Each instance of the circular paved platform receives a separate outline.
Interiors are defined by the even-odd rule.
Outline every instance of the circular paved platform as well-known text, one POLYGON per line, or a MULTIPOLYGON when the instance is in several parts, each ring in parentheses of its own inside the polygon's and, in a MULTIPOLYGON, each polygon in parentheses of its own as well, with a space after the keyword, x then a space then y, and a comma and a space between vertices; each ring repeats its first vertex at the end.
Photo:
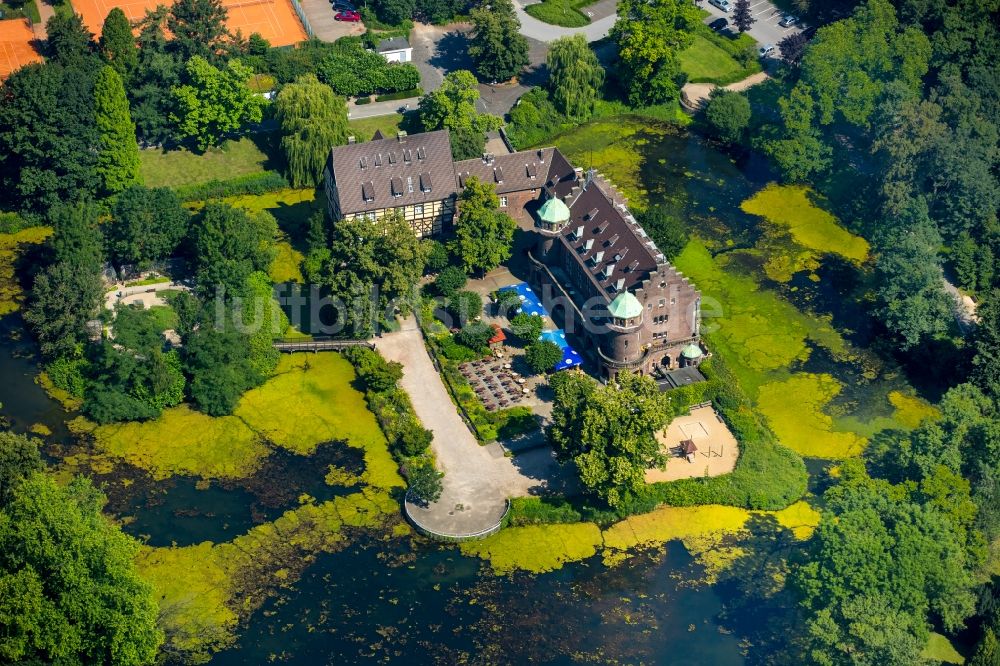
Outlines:
POLYGON ((498 531, 507 512, 509 504, 506 498, 489 488, 472 496, 464 489, 457 489, 446 484, 441 496, 437 502, 430 504, 414 503, 408 493, 404 506, 407 516, 419 531, 430 537, 448 540, 464 540, 484 538, 498 531))

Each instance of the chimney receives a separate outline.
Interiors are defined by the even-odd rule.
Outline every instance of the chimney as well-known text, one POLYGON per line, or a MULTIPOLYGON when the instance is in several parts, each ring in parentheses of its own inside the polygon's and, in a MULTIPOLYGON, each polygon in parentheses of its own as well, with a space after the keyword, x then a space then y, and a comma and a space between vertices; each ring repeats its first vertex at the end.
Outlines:
POLYGON ((538 159, 540 163, 544 163, 544 152, 542 149, 538 149, 537 153, 538 159))
POLYGON ((352 145, 356 143, 356 138, 354 135, 350 135, 347 139, 348 145, 352 145))
POLYGON ((593 182, 596 171, 592 167, 586 171, 586 178, 584 183, 582 189, 586 190, 587 187, 593 182))
POLYGON ((397 141, 400 143, 404 143, 406 139, 407 135, 406 131, 400 130, 398 131, 397 132, 397 141))

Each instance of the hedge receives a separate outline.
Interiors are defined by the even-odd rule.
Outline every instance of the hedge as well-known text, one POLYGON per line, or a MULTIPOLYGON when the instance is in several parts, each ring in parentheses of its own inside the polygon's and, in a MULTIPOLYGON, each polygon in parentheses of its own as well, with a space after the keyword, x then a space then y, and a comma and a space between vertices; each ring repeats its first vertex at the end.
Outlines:
POLYGON ((199 201, 216 198, 245 195, 257 195, 290 187, 289 183, 280 173, 273 171, 266 171, 261 173, 249 174, 226 180, 213 180, 203 183, 174 188, 176 194, 183 201, 199 201))
POLYGON ((424 94, 422 88, 418 87, 398 92, 380 95, 376 96, 376 101, 382 102, 383 101, 389 101, 406 99, 415 97, 419 97, 424 94))

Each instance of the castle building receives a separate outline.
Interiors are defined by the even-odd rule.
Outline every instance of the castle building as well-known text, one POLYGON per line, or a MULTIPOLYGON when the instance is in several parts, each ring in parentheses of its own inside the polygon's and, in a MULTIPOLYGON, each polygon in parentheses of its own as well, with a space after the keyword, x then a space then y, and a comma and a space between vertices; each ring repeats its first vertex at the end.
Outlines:
POLYGON ((372 141, 333 148, 325 178, 330 211, 335 220, 367 216, 374 220, 395 209, 401 212, 419 237, 446 232, 455 219, 457 194, 472 175, 495 186, 500 204, 533 238, 525 250, 530 281, 548 311, 607 380, 624 370, 650 375, 699 364, 705 353, 700 341, 700 293, 664 256, 628 210, 625 200, 601 175, 574 167, 556 148, 546 148, 453 162, 446 130, 385 140, 378 134, 372 141), (404 160, 402 150, 409 150, 410 158, 404 160), (412 191, 406 183, 420 184, 412 191))

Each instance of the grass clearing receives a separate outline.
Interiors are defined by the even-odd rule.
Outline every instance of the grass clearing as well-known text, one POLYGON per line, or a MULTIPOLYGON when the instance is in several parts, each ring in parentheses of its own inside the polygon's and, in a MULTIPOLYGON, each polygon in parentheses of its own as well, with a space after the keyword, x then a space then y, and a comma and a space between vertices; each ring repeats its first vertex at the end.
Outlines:
POLYGON ((211 417, 184 405, 168 409, 156 420, 90 427, 96 450, 147 470, 158 480, 177 474, 228 479, 244 478, 254 473, 271 451, 272 444, 302 455, 309 455, 322 442, 343 441, 350 446, 364 450, 366 469, 363 477, 368 484, 381 488, 402 487, 403 483, 374 416, 367 408, 363 394, 353 387, 354 371, 350 363, 336 353, 283 355, 274 376, 261 386, 245 393, 232 416, 211 417))
POLYGON ((722 81, 730 81, 735 76, 741 75, 744 69, 730 54, 701 35, 695 34, 691 45, 682 51, 678 55, 682 71, 686 73, 691 83, 718 83, 722 81))
POLYGON ((371 140, 377 130, 381 132, 387 138, 396 136, 404 119, 403 114, 395 113, 395 114, 366 118, 351 119, 348 124, 349 128, 349 133, 355 136, 358 142, 363 142, 371 140))
POLYGON ((865 438, 853 432, 836 432, 833 418, 824 412, 824 407, 841 392, 843 385, 829 374, 798 373, 788 379, 766 384, 759 388, 758 406, 783 444, 805 456, 834 459, 860 455, 866 443, 865 438))
POLYGON ((524 8, 526 13, 543 22, 553 25, 572 28, 586 26, 592 21, 579 9, 593 3, 593 0, 544 0, 542 2, 528 5, 524 8))
POLYGON ((927 643, 920 656, 933 662, 938 662, 950 664, 964 664, 966 659, 956 650, 948 638, 936 632, 931 632, 927 643))
POLYGON ((741 208, 744 212, 762 217, 771 223, 787 229, 796 242, 806 248, 819 253, 831 253, 839 255, 860 265, 867 259, 870 247, 866 240, 847 231, 834 216, 814 203, 816 196, 810 188, 804 186, 786 185, 782 186, 772 183, 741 204, 741 208))
POLYGON ((11 234, 0 234, 0 317, 19 310, 24 300, 24 295, 15 270, 15 264, 27 245, 37 245, 43 243, 52 233, 52 227, 30 227, 11 234))
POLYGON ((155 148, 140 151, 141 173, 146 187, 173 187, 198 184, 216 179, 226 179, 238 176, 266 171, 270 166, 271 159, 251 138, 244 138, 234 141, 228 141, 222 147, 211 148, 201 155, 184 149, 166 151, 155 148))
POLYGON ((268 273, 270 278, 274 283, 279 284, 290 282, 303 283, 305 280, 301 270, 301 265, 304 258, 303 253, 297 250, 285 239, 276 243, 276 255, 269 268, 268 273))

